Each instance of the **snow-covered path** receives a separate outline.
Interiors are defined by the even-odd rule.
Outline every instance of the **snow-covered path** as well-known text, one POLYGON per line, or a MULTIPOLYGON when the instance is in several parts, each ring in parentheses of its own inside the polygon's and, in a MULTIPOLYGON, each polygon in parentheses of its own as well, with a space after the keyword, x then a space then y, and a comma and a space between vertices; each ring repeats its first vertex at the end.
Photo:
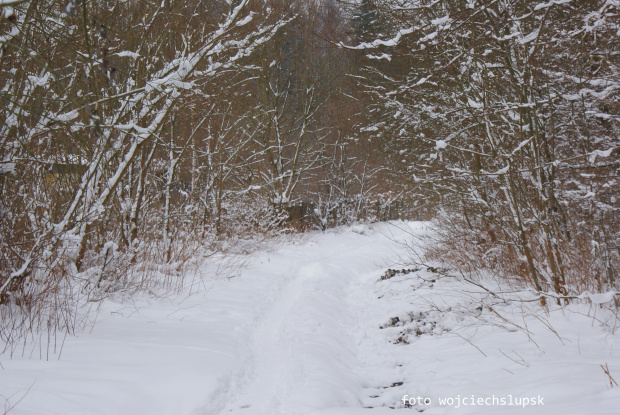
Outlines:
POLYGON ((368 246, 351 249, 343 244, 327 255, 319 248, 308 250, 306 259, 295 264, 294 268, 286 272, 285 281, 276 292, 267 312, 258 320, 250 341, 250 354, 237 384, 230 387, 225 396, 223 413, 264 414, 302 414, 325 407, 359 405, 356 397, 361 384, 353 373, 355 362, 355 345, 351 331, 357 327, 357 316, 352 313, 351 307, 347 302, 347 294, 363 272, 378 267, 370 261, 377 258, 367 251, 368 246))
POLYGON ((620 377, 620 340, 602 325, 605 316, 589 317, 591 310, 585 304, 543 315, 536 305, 489 303, 487 292, 476 292, 475 287, 421 268, 379 282, 382 275, 408 253, 399 241, 409 239, 407 232, 424 233, 424 223, 399 224, 407 233, 387 224, 335 230, 292 237, 253 255, 249 265, 232 278, 211 278, 205 266, 201 293, 156 300, 146 295, 134 298, 131 304, 107 300, 92 331, 66 340, 60 361, 37 350, 27 349, 25 357, 1 358, 0 391, 8 406, 18 403, 10 414, 247 415, 377 415, 399 413, 452 414, 560 414, 616 414, 620 388, 611 388, 599 364, 608 363, 611 374, 620 377), (459 396, 480 398, 541 397, 545 405, 523 407, 440 403, 442 398, 459 396), (416 402, 403 404, 403 396, 427 398, 430 403, 416 402))
POLYGON ((364 382, 360 375, 357 344, 360 331, 359 298, 353 294, 359 292, 359 286, 377 281, 378 271, 398 260, 404 249, 398 244, 394 230, 402 239, 406 234, 384 226, 382 231, 373 233, 364 227, 356 227, 345 233, 327 233, 296 248, 278 252, 287 264, 274 264, 272 269, 284 270, 271 277, 272 284, 265 298, 266 309, 255 318, 249 342, 249 352, 241 369, 205 409, 207 414, 284 414, 291 415, 312 413, 327 408, 360 408, 364 382))
POLYGON ((335 406, 359 406, 360 381, 352 370, 355 363, 355 342, 352 332, 357 328, 358 319, 347 302, 347 293, 363 276, 376 275, 393 257, 398 246, 378 232, 371 237, 361 234, 370 231, 365 226, 342 232, 315 233, 256 254, 247 268, 234 278, 206 279, 203 292, 187 297, 176 297, 164 301, 146 296, 135 298, 131 304, 109 301, 105 304, 92 331, 65 340, 60 361, 53 355, 46 361, 46 350, 27 348, 25 357, 2 358, 3 371, 0 380, 0 392, 10 405, 23 398, 10 414, 218 414, 242 412, 246 414, 295 414, 335 406))

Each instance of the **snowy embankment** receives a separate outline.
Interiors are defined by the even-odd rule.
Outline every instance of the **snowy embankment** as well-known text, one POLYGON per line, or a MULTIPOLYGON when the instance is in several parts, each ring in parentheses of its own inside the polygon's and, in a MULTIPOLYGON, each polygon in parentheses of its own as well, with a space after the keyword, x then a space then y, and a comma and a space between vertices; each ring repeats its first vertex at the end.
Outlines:
MULTIPOLYGON (((397 240, 407 240, 410 236, 392 225, 384 224, 287 237, 279 247, 254 253, 249 265, 232 278, 204 278, 201 293, 164 299, 136 296, 131 304, 105 300, 93 331, 65 340, 61 358, 39 359, 39 348, 23 357, 1 357, 0 393, 10 405, 17 404, 10 414, 113 414, 350 415, 407 413, 444 414, 617 414, 620 393, 600 367, 606 364, 612 377, 620 381, 620 336, 612 334, 614 322, 608 314, 582 303, 544 313, 536 302, 506 302, 471 284, 437 273, 438 269, 398 265, 408 252, 397 240), (387 273, 388 268, 405 271, 387 273)), ((424 223, 398 224, 414 234, 424 232, 424 223)))

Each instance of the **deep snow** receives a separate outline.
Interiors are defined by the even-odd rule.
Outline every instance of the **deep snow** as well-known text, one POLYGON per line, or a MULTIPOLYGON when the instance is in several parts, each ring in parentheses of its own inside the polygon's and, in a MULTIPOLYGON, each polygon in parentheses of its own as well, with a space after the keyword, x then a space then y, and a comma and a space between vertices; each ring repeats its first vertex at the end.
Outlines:
MULTIPOLYGON (((547 314, 535 302, 505 301, 516 294, 495 298, 476 286, 420 266, 397 265, 409 253, 401 242, 426 231, 424 222, 359 226, 286 237, 269 249, 262 249, 251 256, 249 264, 232 278, 211 277, 212 265, 203 266, 200 293, 164 299, 141 295, 122 302, 111 298, 104 302, 93 330, 65 340, 61 358, 39 359, 39 349, 26 348, 26 356, 1 357, 0 393, 16 415, 51 414, 340 415, 375 415, 401 413, 450 414, 620 414, 620 388, 611 386, 600 365, 607 364, 611 374, 620 382, 619 335, 611 333, 615 323, 611 315, 588 304, 573 304, 563 309, 551 307, 547 314), (537 406, 464 405, 495 398, 498 403, 533 398, 537 406), (387 269, 417 269, 381 280, 387 269), (439 404, 445 398, 456 399, 452 405, 439 404), (467 397, 457 409, 457 397, 467 397), (402 405, 404 395, 413 400, 402 405)), ((501 290, 507 288, 489 279, 483 284, 501 290)))

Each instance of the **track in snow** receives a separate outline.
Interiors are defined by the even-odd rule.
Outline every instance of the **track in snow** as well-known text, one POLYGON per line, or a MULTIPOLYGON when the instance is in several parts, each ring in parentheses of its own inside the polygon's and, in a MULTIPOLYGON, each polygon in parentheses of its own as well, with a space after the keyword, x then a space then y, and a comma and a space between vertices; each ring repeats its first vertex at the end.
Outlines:
POLYGON ((280 415, 308 414, 321 409, 335 407, 359 407, 361 403, 358 397, 362 390, 362 381, 357 374, 356 343, 354 332, 360 325, 355 311, 358 304, 351 304, 349 296, 352 289, 372 274, 375 279, 376 270, 384 266, 385 255, 391 252, 373 245, 368 237, 368 244, 310 245, 302 262, 293 257, 292 267, 282 276, 278 287, 268 300, 270 305, 253 327, 250 345, 251 354, 246 359, 240 372, 233 375, 219 397, 213 397, 218 404, 208 410, 207 414, 280 415))

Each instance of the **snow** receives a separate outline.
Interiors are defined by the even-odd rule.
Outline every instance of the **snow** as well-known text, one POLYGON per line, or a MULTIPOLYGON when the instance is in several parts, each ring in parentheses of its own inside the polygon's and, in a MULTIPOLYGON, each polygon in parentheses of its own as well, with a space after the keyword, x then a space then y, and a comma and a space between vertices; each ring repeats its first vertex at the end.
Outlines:
POLYGON ((393 38, 387 40, 377 39, 370 43, 364 42, 356 46, 348 46, 341 42, 338 43, 339 46, 344 48, 361 50, 362 49, 370 49, 377 48, 381 46, 392 47, 398 45, 402 37, 410 34, 414 32, 414 28, 407 28, 399 30, 393 38))
POLYGON ((60 122, 64 123, 73 120, 79 116, 79 112, 77 110, 73 110, 64 114, 60 114, 55 118, 60 122))
POLYGON ((6 5, 6 7, 4 1, 6 0, 0 0, 0 5, 2 5, 4 10, 4 18, 7 19, 14 15, 14 9, 10 6, 6 5))
POLYGON ((479 102, 475 101, 470 98, 468 98, 468 103, 470 107, 477 109, 483 108, 483 104, 479 102))
POLYGON ((366 55, 368 57, 366 58, 380 60, 385 59, 389 61, 391 61, 392 56, 389 54, 384 53, 380 55, 374 55, 370 54, 366 55))
POLYGON ((238 255, 247 265, 241 269, 230 268, 228 276, 212 276, 219 265, 211 260, 192 275, 186 275, 187 292, 162 299, 142 294, 129 299, 113 298, 103 301, 93 330, 66 339, 59 359, 30 344, 23 355, 1 357, 0 395, 16 405, 10 415, 53 414, 83 414, 328 415, 372 415, 416 413, 424 408, 424 414, 616 414, 620 388, 612 388, 600 365, 608 364, 611 375, 620 378, 619 339, 611 330, 614 319, 596 304, 617 294, 591 295, 562 309, 552 305, 545 314, 536 301, 510 301, 520 299, 531 300, 533 293, 486 278, 480 282, 495 292, 508 292, 501 299, 444 271, 426 266, 398 265, 409 253, 404 243, 429 232, 425 222, 362 225, 300 235, 284 235, 249 256, 238 255), (532 399, 536 406, 471 405, 470 397, 492 404, 494 398, 523 403, 523 398, 532 399), (404 396, 415 399, 415 409, 403 406, 404 396), (440 400, 454 398, 453 405, 440 405, 440 400))
POLYGON ((559 5, 569 3, 573 0, 553 0, 549 2, 537 4, 534 8, 535 11, 550 7, 555 5, 559 5))
POLYGON ((44 86, 49 82, 51 75, 48 71, 43 76, 37 77, 39 76, 33 76, 29 75, 28 78, 34 87, 44 86))
POLYGON ((236 26, 243 26, 247 24, 251 21, 253 17, 253 13, 251 13, 243 19, 236 23, 236 26))
POLYGON ((616 292, 611 291, 602 293, 595 294, 597 293, 592 293, 586 292, 581 296, 587 298, 594 304, 604 304, 613 301, 616 296, 620 294, 620 293, 616 292))
POLYGON ((141 56, 138 53, 130 51, 121 51, 116 53, 116 56, 121 57, 130 57, 133 59, 137 59, 141 56))
POLYGON ((416 86, 420 85, 426 82, 430 77, 431 76, 426 76, 428 77, 423 77, 418 80, 415 85, 416 86))
POLYGON ((13 173, 15 170, 15 162, 9 161, 4 161, 0 162, 0 175, 9 174, 13 173))
POLYGON ((506 174, 509 170, 509 165, 506 166, 500 169, 495 172, 490 174, 490 176, 498 176, 506 174))
POLYGON ((596 150, 590 153, 590 155, 589 159, 590 163, 594 163, 594 160, 595 162, 597 156, 600 157, 605 158, 610 156, 617 148, 618 147, 613 147, 615 148, 610 148, 606 150, 596 150))
POLYGON ((441 26, 451 21, 451 19, 448 15, 445 16, 437 19, 431 20, 431 24, 435 26, 441 26))
POLYGON ((539 32, 539 30, 537 29, 521 39, 519 41, 520 44, 525 44, 530 42, 538 38, 539 32))

